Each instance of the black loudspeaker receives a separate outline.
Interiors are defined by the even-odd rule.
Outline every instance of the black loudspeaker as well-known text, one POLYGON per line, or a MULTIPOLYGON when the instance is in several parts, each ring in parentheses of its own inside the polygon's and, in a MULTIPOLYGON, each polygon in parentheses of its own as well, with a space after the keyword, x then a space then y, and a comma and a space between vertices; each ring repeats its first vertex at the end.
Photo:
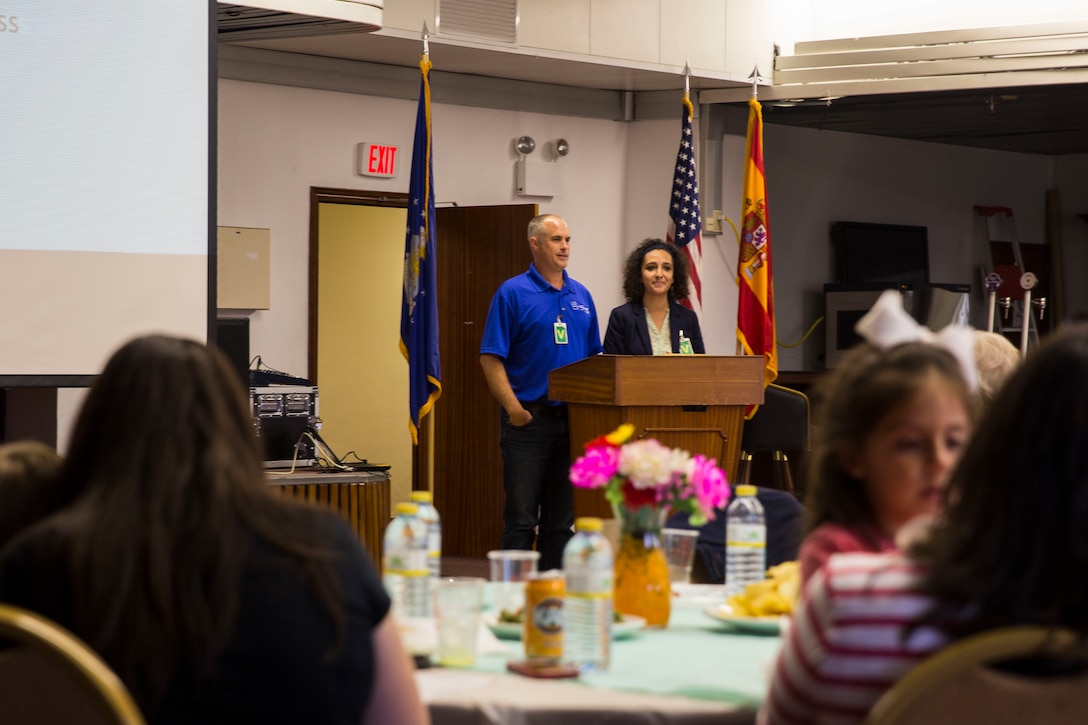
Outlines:
POLYGON ((239 381, 244 388, 249 389, 250 334, 248 318, 218 318, 216 329, 216 345, 227 357, 232 367, 237 373, 239 381))

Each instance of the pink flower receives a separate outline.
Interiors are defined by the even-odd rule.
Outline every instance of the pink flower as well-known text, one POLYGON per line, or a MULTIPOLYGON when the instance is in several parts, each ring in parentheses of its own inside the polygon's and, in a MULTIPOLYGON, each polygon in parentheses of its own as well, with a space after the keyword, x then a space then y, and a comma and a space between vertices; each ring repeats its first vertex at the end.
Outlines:
POLYGON ((617 448, 610 446, 592 446, 587 448, 586 454, 575 461, 570 470, 570 481, 575 486, 585 488, 598 488, 603 486, 616 474, 619 457, 619 452, 617 448))
POLYGON ((717 467, 715 459, 709 459, 698 453, 691 460, 687 478, 700 509, 709 519, 714 520, 714 511, 724 505, 730 495, 730 489, 723 471, 717 467))
POLYGON ((714 461, 703 455, 692 456, 686 451, 670 448, 653 439, 630 440, 634 433, 634 426, 626 424, 609 434, 597 438, 586 445, 586 454, 575 461, 570 471, 570 479, 573 485, 583 488, 604 488, 606 498, 615 506, 631 511, 649 511, 655 515, 663 509, 687 513, 692 526, 700 526, 715 516, 715 510, 726 504, 730 490, 724 474, 714 461))

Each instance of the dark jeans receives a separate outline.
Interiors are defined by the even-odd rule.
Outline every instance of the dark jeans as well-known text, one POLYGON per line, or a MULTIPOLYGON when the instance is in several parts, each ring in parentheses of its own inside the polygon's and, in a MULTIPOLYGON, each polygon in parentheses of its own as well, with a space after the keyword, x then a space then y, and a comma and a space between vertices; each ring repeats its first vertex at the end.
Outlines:
POLYGON ((504 461, 504 477, 505 499, 502 544, 503 549, 532 549, 535 536, 541 556, 539 567, 541 571, 561 568, 563 548, 572 536, 571 528, 574 520, 572 487, 569 481, 570 449, 568 424, 565 419, 537 415, 523 427, 512 427, 503 411, 501 445, 504 461), (538 527, 539 536, 533 531, 538 527))

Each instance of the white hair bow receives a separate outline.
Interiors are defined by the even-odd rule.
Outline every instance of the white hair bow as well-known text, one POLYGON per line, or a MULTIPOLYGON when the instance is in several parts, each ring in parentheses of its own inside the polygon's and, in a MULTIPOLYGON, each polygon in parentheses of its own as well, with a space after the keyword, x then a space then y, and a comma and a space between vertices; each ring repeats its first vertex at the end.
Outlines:
POLYGON ((875 304, 855 325, 855 331, 869 343, 880 349, 886 349, 908 342, 925 342, 948 350, 958 361, 968 387, 972 392, 978 389, 979 381, 974 352, 974 336, 971 328, 958 325, 948 325, 936 334, 917 322, 903 308, 900 293, 894 289, 883 292, 875 304))

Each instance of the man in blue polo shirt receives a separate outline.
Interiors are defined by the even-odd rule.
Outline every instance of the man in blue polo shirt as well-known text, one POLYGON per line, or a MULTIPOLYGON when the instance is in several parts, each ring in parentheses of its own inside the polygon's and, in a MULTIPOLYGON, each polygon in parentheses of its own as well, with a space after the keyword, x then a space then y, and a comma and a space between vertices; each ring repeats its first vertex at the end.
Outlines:
POLYGON ((573 495, 568 476, 571 459, 566 405, 547 400, 549 371, 602 352, 596 308, 588 290, 566 274, 571 239, 565 221, 554 214, 544 214, 529 221, 528 234, 533 260, 528 271, 503 283, 492 300, 481 346, 480 361, 491 392, 502 407, 501 445, 504 461, 505 502, 502 541, 503 549, 532 549, 535 536, 541 556, 540 570, 561 568, 563 549, 573 533, 573 495))

